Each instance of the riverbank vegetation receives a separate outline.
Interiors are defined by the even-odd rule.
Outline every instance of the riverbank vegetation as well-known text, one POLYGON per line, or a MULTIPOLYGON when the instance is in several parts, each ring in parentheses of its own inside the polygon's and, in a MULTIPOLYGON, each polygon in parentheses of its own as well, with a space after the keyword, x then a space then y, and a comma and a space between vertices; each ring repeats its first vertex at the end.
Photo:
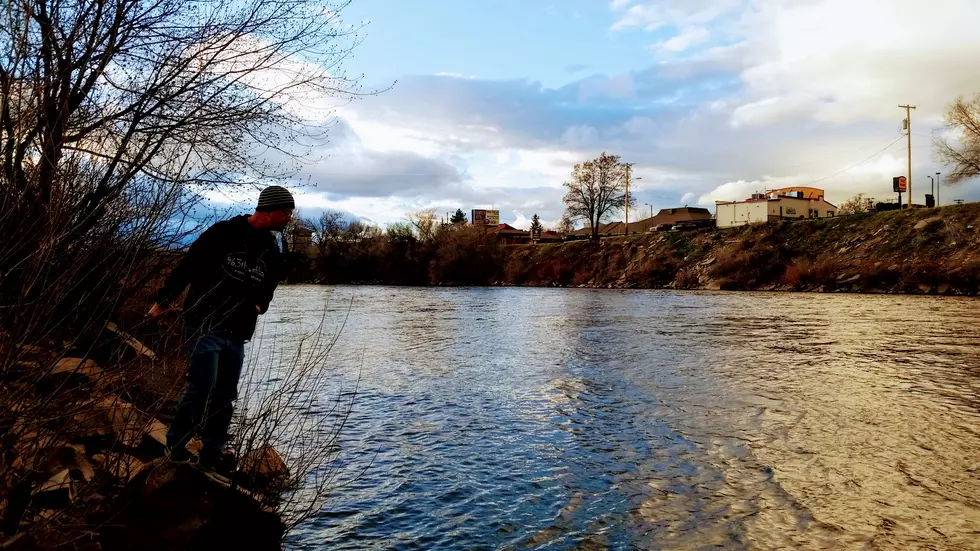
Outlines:
POLYGON ((833 218, 783 222, 727 229, 708 229, 680 232, 657 232, 597 240, 535 245, 500 245, 492 234, 471 226, 452 225, 435 228, 425 240, 407 225, 389 227, 386 232, 365 228, 357 222, 343 223, 330 239, 318 239, 308 281, 408 285, 502 285, 751 290, 833 291, 956 294, 975 295, 980 289, 980 203, 935 208, 875 213, 867 212, 833 218))
POLYGON ((286 527, 314 507, 325 490, 318 482, 298 493, 262 492, 253 475, 272 473, 280 490, 300 482, 329 480, 320 471, 332 448, 330 427, 312 427, 296 420, 313 396, 291 392, 298 385, 315 395, 319 388, 312 366, 323 360, 320 352, 271 365, 282 384, 252 395, 236 426, 235 442, 244 477, 232 487, 207 480, 198 470, 164 461, 164 431, 184 376, 179 317, 152 324, 143 321, 150 289, 173 260, 168 251, 200 231, 201 195, 220 186, 243 186, 286 175, 303 155, 295 136, 322 137, 323 126, 306 121, 293 100, 315 97, 345 101, 361 93, 356 82, 345 78, 337 67, 350 54, 357 30, 338 24, 345 2, 207 1, 190 10, 184 2, 115 0, 81 3, 40 0, 36 2, 5 2, 0 8, 0 230, 0 488, 0 548, 159 549, 277 546, 286 527), (278 456, 267 447, 293 427, 309 436, 278 456), (304 59, 303 69, 280 72, 295 58, 304 59))

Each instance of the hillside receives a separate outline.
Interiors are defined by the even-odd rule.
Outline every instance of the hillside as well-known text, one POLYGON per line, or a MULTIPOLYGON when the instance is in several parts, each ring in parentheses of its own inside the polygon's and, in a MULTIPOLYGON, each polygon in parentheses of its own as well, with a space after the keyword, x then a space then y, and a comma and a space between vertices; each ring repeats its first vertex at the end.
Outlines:
POLYGON ((975 295, 980 287, 980 203, 937 208, 862 214, 815 220, 792 221, 728 229, 713 229, 687 233, 656 233, 605 239, 598 243, 580 242, 545 245, 504 246, 497 285, 748 290, 780 290, 975 295))

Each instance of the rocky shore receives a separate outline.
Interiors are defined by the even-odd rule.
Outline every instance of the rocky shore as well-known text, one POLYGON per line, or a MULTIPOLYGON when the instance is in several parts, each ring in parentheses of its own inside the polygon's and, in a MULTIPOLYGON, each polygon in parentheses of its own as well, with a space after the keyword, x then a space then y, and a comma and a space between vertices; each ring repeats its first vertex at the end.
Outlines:
MULTIPOLYGON (((289 475, 287 467, 273 448, 259 447, 236 459, 230 452, 225 459, 232 475, 228 480, 201 472, 193 463, 171 463, 166 457, 166 428, 182 379, 182 359, 163 358, 113 324, 106 325, 96 346, 52 342, 27 346, 0 337, 0 353, 9 367, 0 377, 3 408, 0 449, 3 453, 0 476, 0 549, 155 550, 218 549, 278 549, 286 528, 274 507, 289 475)), ((201 444, 196 439, 187 447, 195 456, 201 444)))

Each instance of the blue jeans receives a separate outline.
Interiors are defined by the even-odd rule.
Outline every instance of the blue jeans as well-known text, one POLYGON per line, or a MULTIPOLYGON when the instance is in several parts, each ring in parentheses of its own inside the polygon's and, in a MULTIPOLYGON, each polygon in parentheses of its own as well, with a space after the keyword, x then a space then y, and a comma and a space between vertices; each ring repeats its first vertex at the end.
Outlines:
POLYGON ((178 456, 183 455, 185 447, 196 431, 200 433, 203 445, 200 455, 201 461, 213 461, 219 458, 227 438, 233 411, 233 402, 237 399, 238 385, 244 359, 244 340, 232 339, 218 333, 202 334, 187 327, 186 333, 189 361, 186 385, 179 401, 176 416, 168 430, 167 437, 168 447, 178 456))

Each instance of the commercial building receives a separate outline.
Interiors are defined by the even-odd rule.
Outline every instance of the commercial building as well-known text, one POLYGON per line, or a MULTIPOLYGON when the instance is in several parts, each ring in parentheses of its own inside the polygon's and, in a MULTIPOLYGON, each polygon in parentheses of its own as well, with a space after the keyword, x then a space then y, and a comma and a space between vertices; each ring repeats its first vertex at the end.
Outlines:
MULTIPOLYGON (((693 207, 662 208, 655 216, 640 220, 630 221, 628 229, 630 234, 644 233, 661 224, 669 224, 673 225, 679 222, 698 222, 709 223, 713 217, 707 208, 693 207)), ((610 236, 625 235, 627 230, 625 223, 621 221, 617 221, 599 225, 599 236, 610 236)), ((587 227, 572 232, 572 235, 581 237, 591 235, 591 229, 587 227)))
MULTIPOLYGON (((496 238, 497 242, 503 244, 527 244, 532 242, 530 231, 517 229, 505 223, 501 223, 496 226, 487 229, 487 233, 493 234, 496 238)), ((563 238, 556 232, 547 230, 541 232, 539 243, 560 242, 563 238)))
POLYGON ((699 207, 682 207, 678 208, 671 208, 661 209, 656 216, 639 222, 644 225, 644 231, 652 229, 661 224, 669 224, 674 225, 681 222, 700 223, 710 224, 712 216, 708 209, 699 207))
POLYGON ((806 187, 788 187, 763 193, 754 194, 751 198, 744 201, 726 202, 716 201, 716 223, 719 228, 730 227, 790 219, 824 218, 836 216, 839 208, 824 199, 824 191, 818 188, 806 187))

